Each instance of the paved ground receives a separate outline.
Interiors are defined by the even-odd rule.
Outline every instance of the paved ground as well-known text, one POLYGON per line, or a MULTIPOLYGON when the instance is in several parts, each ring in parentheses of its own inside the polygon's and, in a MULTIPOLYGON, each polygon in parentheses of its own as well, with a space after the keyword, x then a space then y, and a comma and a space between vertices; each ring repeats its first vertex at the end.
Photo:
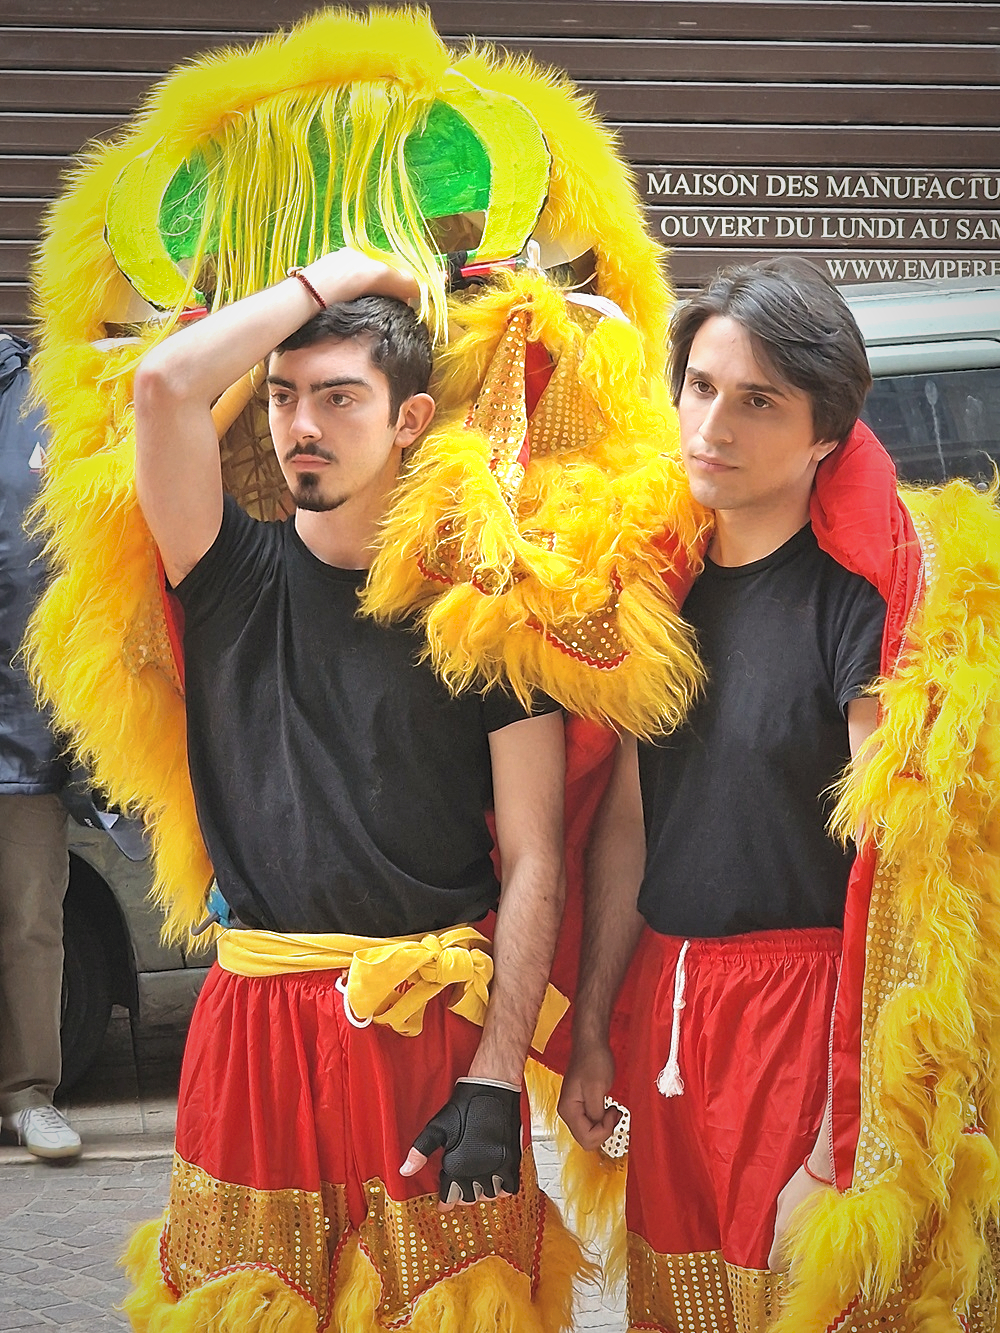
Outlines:
POLYGON ((162 1159, 130 1161, 84 1160, 74 1167, 37 1168, 12 1164, 0 1168, 0 1330, 61 1328, 66 1333, 94 1333, 98 1330, 127 1329, 127 1321, 114 1308, 125 1293, 117 1262, 125 1236, 132 1225, 155 1214, 165 1202, 169 1164, 162 1159))
MULTIPOLYGON (((16 1146, 0 1146, 0 1331, 61 1328, 65 1333, 92 1333, 129 1327, 116 1308, 125 1291, 116 1261, 133 1226, 159 1213, 166 1201, 183 1030, 180 1024, 133 1033, 126 1013, 116 1010, 101 1056, 86 1080, 73 1090, 62 1106, 85 1140, 85 1154, 79 1161, 62 1166, 42 1164, 16 1146)), ((624 1333, 624 1319, 620 1306, 606 1307, 596 1293, 584 1302, 577 1328, 583 1333, 624 1333)), ((540 1178, 552 1197, 558 1197, 554 1152, 542 1141, 537 1148, 540 1178)))

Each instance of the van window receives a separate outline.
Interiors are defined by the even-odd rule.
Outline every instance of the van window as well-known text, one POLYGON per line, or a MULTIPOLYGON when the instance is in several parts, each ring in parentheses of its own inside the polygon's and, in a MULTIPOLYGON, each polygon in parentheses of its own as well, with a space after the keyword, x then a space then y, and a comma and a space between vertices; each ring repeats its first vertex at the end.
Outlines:
POLYGON ((1000 368, 990 368, 877 378, 861 414, 894 459, 901 480, 936 484, 955 476, 991 481, 994 462, 1000 463, 1000 368))

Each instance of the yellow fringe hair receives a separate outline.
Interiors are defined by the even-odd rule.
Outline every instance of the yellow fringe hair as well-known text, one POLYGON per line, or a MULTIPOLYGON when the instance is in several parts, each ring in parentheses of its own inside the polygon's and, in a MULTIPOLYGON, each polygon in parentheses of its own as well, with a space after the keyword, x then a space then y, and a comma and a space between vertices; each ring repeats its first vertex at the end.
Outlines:
POLYGON ((588 1249, 599 1257, 604 1291, 616 1293, 622 1289, 626 1280, 627 1232, 625 1216, 625 1196, 628 1155, 613 1158, 603 1151, 587 1151, 579 1145, 556 1112, 562 1081, 558 1074, 533 1059, 529 1059, 524 1073, 534 1121, 553 1138, 561 1164, 560 1176, 564 1215, 568 1224, 588 1249))
MULTIPOLYGON (((966 1313, 978 1296, 996 1294, 995 1228, 1000 1210, 1000 655, 1000 523, 995 491, 985 496, 955 481, 942 489, 903 492, 928 557, 927 588, 899 668, 879 686, 881 721, 868 749, 844 783, 834 821, 840 834, 872 839, 895 887, 891 911, 907 923, 911 944, 897 986, 872 1023, 872 1063, 883 1072, 874 1089, 874 1105, 861 1108, 889 1144, 890 1163, 873 1183, 839 1194, 824 1190, 811 1210, 806 1205, 793 1240, 790 1281, 774 1333, 822 1333, 858 1294, 875 1311, 905 1276, 918 1291, 910 1310, 922 1333, 954 1333, 956 1312, 966 1313)), ((869 938, 885 932, 885 922, 869 921, 869 938)))
POLYGON ((363 612, 385 622, 420 610, 429 658, 438 674, 454 690, 506 681, 524 702, 539 687, 576 715, 649 737, 679 723, 703 677, 690 635, 661 577, 669 563, 653 542, 666 526, 696 565, 708 516, 693 504, 679 464, 666 452, 677 445, 675 420, 654 409, 646 395, 642 344, 634 328, 617 319, 604 319, 588 337, 568 316, 564 296, 542 277, 518 273, 459 314, 465 332, 439 359, 441 419, 416 447, 384 525, 379 551, 362 597, 363 612), (530 310, 530 337, 556 356, 582 351, 579 382, 599 408, 606 433, 591 448, 531 458, 512 513, 490 469, 490 444, 483 434, 466 426, 468 407, 513 313, 530 310), (599 613, 615 598, 618 628, 629 651, 625 662, 611 670, 596 669, 550 644, 537 626, 559 628, 599 613), (448 523, 474 576, 444 590, 423 576, 418 561, 434 545, 440 524, 448 523), (474 577, 503 578, 517 571, 507 592, 482 593, 474 577), (557 534, 554 550, 523 536, 533 530, 557 534))
MULTIPOLYGON (((177 941, 201 918, 212 871, 198 828, 187 770, 183 701, 170 668, 158 598, 154 546, 136 503, 131 408, 131 371, 149 342, 165 335, 172 323, 150 331, 139 347, 95 348, 128 308, 133 296, 104 239, 105 215, 111 189, 127 162, 159 146, 184 158, 232 143, 241 123, 254 126, 253 142, 285 166, 301 159, 301 144, 287 144, 320 108, 328 115, 330 88, 373 84, 389 80, 400 134, 429 102, 451 66, 480 86, 517 97, 539 121, 553 158, 551 186, 539 226, 548 236, 581 235, 595 246, 599 290, 623 309, 639 333, 642 373, 659 393, 669 292, 662 270, 662 252, 644 230, 641 205, 611 137, 591 116, 588 104, 563 77, 481 47, 453 59, 423 12, 373 9, 363 19, 348 11, 326 10, 246 51, 222 51, 186 65, 162 83, 119 139, 90 148, 48 216, 34 282, 41 337, 32 366, 36 395, 46 405, 51 439, 50 460, 39 512, 56 576, 29 633, 28 654, 35 679, 61 727, 114 801, 144 816, 152 839, 155 895, 165 911, 164 938, 177 941)), ((284 256, 276 243, 266 270, 253 255, 236 253, 249 226, 231 227, 229 214, 237 200, 253 210, 245 159, 228 185, 212 185, 223 216, 218 299, 228 301, 277 276, 284 256)), ((297 196, 284 201, 294 211, 282 225, 289 244, 300 234, 304 216, 297 196)), ((404 189, 396 231, 419 247, 404 189)), ((367 239, 363 217, 348 220, 361 247, 367 239)), ((649 608, 638 597, 635 616, 649 620, 649 608)), ((533 664, 525 660, 523 686, 527 689, 533 664)), ((193 292, 198 274, 194 263, 188 287, 193 292)))

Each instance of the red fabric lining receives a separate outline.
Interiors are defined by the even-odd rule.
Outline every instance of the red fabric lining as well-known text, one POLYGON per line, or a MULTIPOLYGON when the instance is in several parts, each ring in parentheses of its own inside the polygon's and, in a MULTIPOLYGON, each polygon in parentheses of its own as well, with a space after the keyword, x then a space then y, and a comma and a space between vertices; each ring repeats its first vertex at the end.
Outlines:
MULTIPOLYGON (((838 562, 870 581, 887 601, 887 617, 882 652, 882 674, 891 675, 901 652, 911 611, 921 592, 922 557, 918 538, 909 515, 898 496, 896 473, 891 459, 868 427, 859 422, 847 441, 819 466, 810 514, 819 545, 838 562)), ((832 1126, 835 1176, 841 1191, 851 1186, 860 1127, 861 1105, 861 1020, 868 920, 876 857, 870 848, 856 858, 848 884, 844 926, 844 952, 831 1041, 832 1126)))
POLYGON ((182 689, 185 681, 185 666, 183 652, 184 614, 182 605, 177 597, 168 590, 165 573, 158 549, 156 555, 157 578, 169 642, 182 689))

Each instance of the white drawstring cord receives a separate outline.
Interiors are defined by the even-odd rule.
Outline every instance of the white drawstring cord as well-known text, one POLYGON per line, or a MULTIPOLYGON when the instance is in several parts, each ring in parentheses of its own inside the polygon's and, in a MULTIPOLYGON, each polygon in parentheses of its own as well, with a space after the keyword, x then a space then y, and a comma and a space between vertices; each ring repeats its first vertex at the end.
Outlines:
POLYGON ((372 1024, 372 1018, 362 1020, 355 1015, 349 1003, 347 988, 347 984, 342 973, 335 979, 335 988, 342 993, 345 1016, 349 1023, 356 1028, 363 1029, 372 1024))
POLYGON ((690 942, 686 940, 681 948, 675 970, 671 1038, 668 1058, 656 1081, 657 1090, 666 1098, 682 1095, 684 1091, 684 1083, 680 1073, 679 1060, 680 1022, 681 1011, 685 1006, 685 990, 686 982, 685 961, 690 942))

